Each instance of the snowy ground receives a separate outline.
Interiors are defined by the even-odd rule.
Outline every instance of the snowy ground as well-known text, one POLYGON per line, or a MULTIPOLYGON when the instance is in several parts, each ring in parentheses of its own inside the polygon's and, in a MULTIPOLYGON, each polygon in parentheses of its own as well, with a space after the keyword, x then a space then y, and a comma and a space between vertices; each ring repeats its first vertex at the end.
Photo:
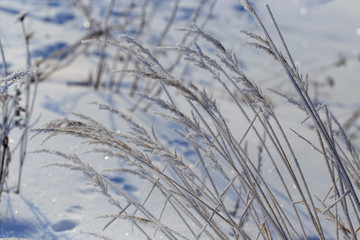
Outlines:
MULTIPOLYGON (((269 3, 292 53, 301 71, 310 75, 310 80, 325 85, 319 89, 319 99, 327 103, 341 121, 346 121, 352 112, 360 107, 359 93, 360 83, 359 79, 360 65, 360 3, 356 0, 343 1, 339 0, 262 0, 255 3, 261 17, 268 18, 263 3, 269 3), (338 68, 333 66, 341 57, 347 62, 338 68), (328 77, 334 78, 335 86, 329 86, 325 84, 328 77)), ((113 224, 102 233, 102 229, 108 220, 96 217, 108 213, 113 213, 113 208, 101 194, 97 193, 82 174, 55 167, 41 167, 47 164, 62 160, 49 155, 29 153, 23 171, 22 193, 18 195, 12 192, 3 194, 0 204, 0 238, 55 239, 62 240, 93 239, 84 232, 97 232, 119 239, 140 239, 135 230, 133 236, 131 224, 124 221, 119 224, 113 224)), ((70 43, 80 38, 86 30, 84 26, 84 17, 75 9, 71 7, 70 1, 2 0, 0 4, 0 36, 11 71, 26 66, 24 41, 21 32, 21 26, 16 20, 17 15, 25 11, 29 13, 26 22, 28 30, 34 33, 30 45, 33 57, 45 56, 53 49, 70 43)), ((95 64, 85 59, 80 59, 40 84, 33 116, 34 129, 55 118, 66 116, 66 112, 80 112, 91 116, 113 129, 122 128, 109 114, 97 111, 95 106, 88 105, 89 101, 105 102, 125 112, 129 111, 133 99, 128 96, 130 85, 125 84, 121 94, 111 94, 106 88, 95 91, 86 87, 67 86, 66 81, 85 80, 95 64)), ((218 0, 213 15, 205 29, 221 40, 223 45, 236 51, 244 64, 246 73, 255 80, 266 93, 270 87, 287 93, 291 89, 279 67, 274 67, 270 57, 259 57, 260 52, 241 44, 245 38, 239 33, 239 29, 255 30, 256 25, 249 15, 241 9, 234 0, 218 0)), ((58 137, 40 146, 43 136, 37 136, 30 140, 28 151, 44 148, 58 149, 67 152, 81 153, 87 149, 80 145, 79 141, 69 137, 58 137)), ((292 127, 302 120, 303 115, 299 113, 288 115, 289 107, 282 99, 273 98, 274 106, 285 127, 292 127)), ((89 163, 102 169, 119 166, 118 160, 107 157, 85 153, 80 156, 89 163)), ((141 198, 141 192, 137 184, 126 178, 109 176, 116 183, 134 196, 141 198)), ((180 16, 173 26, 183 27, 195 4, 189 0, 180 3, 180 16)), ((18 157, 14 154, 7 185, 11 187, 17 183, 18 157)), ((304 167, 309 175, 321 181, 321 174, 312 170, 316 163, 310 161, 304 167)), ((150 114, 136 112, 135 118, 151 125, 153 118, 150 114)), ((166 137, 166 129, 161 137, 186 153, 185 147, 166 137)), ((166 17, 157 16, 152 26, 166 22, 166 17)), ((179 41, 169 36, 165 45, 173 45, 179 41)), ((225 112, 231 113, 231 109, 226 109, 226 99, 221 99, 219 104, 224 106, 225 112)), ((164 4, 164 15, 171 10, 171 4, 164 4)), ((94 6, 100 10, 106 5, 105 1, 94 6)), ((15 132, 11 140, 12 145, 16 142, 17 136, 15 132)), ((161 239, 161 235, 157 235, 157 239, 161 239)))

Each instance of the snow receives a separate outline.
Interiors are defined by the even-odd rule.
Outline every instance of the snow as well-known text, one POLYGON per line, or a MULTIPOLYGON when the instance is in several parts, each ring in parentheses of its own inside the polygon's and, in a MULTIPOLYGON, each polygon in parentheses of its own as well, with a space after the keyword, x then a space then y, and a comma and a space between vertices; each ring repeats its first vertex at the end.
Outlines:
MULTIPOLYGON (((22 177, 21 194, 17 194, 12 190, 8 193, 3 193, 0 205, 0 238, 51 239, 62 240, 99 239, 85 232, 93 232, 118 239, 144 239, 143 235, 133 227, 130 221, 117 220, 104 231, 103 227, 109 222, 109 218, 98 218, 106 214, 116 214, 118 210, 113 207, 103 195, 97 192, 82 173, 58 167, 45 165, 66 161, 56 156, 31 152, 40 149, 56 149, 61 151, 75 153, 96 169, 107 169, 121 166, 120 161, 114 157, 99 154, 85 153, 90 148, 81 144, 81 140, 66 136, 57 137, 40 144, 46 136, 40 135, 30 139, 22 177)), ((319 89, 319 101, 327 103, 338 118, 343 122, 347 120, 353 111, 360 107, 359 95, 360 49, 360 16, 358 12, 360 4, 357 0, 267 0, 256 1, 256 9, 261 17, 268 19, 264 5, 268 2, 301 72, 309 74, 311 82, 326 83, 327 76, 333 78, 335 82, 334 86, 325 85, 319 89), (338 67, 333 67, 340 55, 346 59, 346 65, 338 67)), ((21 12, 29 12, 25 22, 28 31, 34 33, 30 43, 33 59, 46 58, 57 48, 68 45, 84 36, 88 25, 85 19, 78 9, 74 9, 69 1, 3 0, 0 3, 0 35, 7 61, 11 71, 24 68, 26 64, 25 48, 20 24, 16 19, 21 12)), ((67 81, 85 81, 96 66, 95 56, 86 56, 78 59, 69 66, 39 84, 32 121, 32 128, 36 128, 56 118, 68 116, 69 112, 79 112, 90 116, 112 129, 122 132, 127 131, 126 126, 120 124, 119 119, 89 103, 93 102, 106 103, 128 114, 135 100, 127 95, 131 88, 131 82, 124 82, 120 94, 111 93, 108 89, 93 90, 82 86, 68 86, 67 81)), ((256 25, 251 16, 240 8, 237 2, 230 0, 218 0, 213 15, 204 29, 221 40, 223 45, 235 51, 245 67, 246 74, 256 81, 264 92, 269 93, 271 89, 292 93, 291 87, 279 66, 275 66, 271 58, 248 46, 241 44, 247 39, 238 30, 258 31, 256 25)), ((137 111, 131 115, 145 126, 160 126, 158 134, 171 148, 175 148, 190 158, 195 154, 173 131, 174 126, 153 116, 151 111, 145 113, 137 111)), ((281 98, 274 96, 273 100, 274 108, 284 128, 297 130, 309 138, 313 138, 311 129, 298 125, 305 118, 301 111, 297 111, 281 98)), ((312 161, 316 153, 307 152, 308 145, 294 134, 290 134, 296 150, 302 153, 302 167, 307 176, 319 184, 325 180, 321 162, 312 161)), ((199 83, 209 88, 219 99, 219 107, 224 111, 232 129, 239 129, 235 136, 242 136, 245 130, 242 123, 235 121, 231 106, 219 91, 203 76, 196 72, 192 72, 193 79, 200 79, 199 83)), ((136 199, 143 199, 146 183, 125 174, 120 176, 112 173, 106 173, 109 178, 136 199)), ((162 15, 156 14, 151 26, 159 26, 149 30, 145 29, 146 42, 154 40, 167 21, 172 5, 161 0, 162 15)), ((185 0, 180 3, 180 14, 173 27, 186 27, 187 21, 196 5, 195 1, 185 0)), ((12 187, 17 184, 18 164, 18 152, 13 155, 7 186, 12 187)), ((171 29, 164 45, 174 45, 180 42, 179 33, 171 29)), ((94 8, 101 14, 105 11, 108 1, 95 2, 94 8)), ((312 185, 311 189, 321 197, 326 191, 319 185, 312 185)), ((19 136, 19 131, 14 131, 9 142, 14 146, 19 136)), ((120 10, 125 1, 119 1, 116 7, 120 10)), ((161 239, 166 237, 158 233, 154 239, 161 239)), ((264 165, 264 171, 271 171, 271 166, 264 165)), ((156 199, 151 199, 151 204, 156 205, 156 199)), ((359 139, 354 139, 355 143, 359 144, 359 139)), ((332 230, 327 229, 329 236, 332 230)))

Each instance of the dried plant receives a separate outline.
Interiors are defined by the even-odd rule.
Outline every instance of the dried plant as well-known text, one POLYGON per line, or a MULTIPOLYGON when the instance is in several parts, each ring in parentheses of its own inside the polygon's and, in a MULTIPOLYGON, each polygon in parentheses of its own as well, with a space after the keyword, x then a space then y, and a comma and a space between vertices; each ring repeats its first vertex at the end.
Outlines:
POLYGON ((141 98, 157 106, 157 115, 177 125, 176 132, 196 154, 196 159, 186 157, 183 153, 172 149, 158 137, 156 128, 145 127, 120 111, 105 104, 94 103, 102 110, 109 111, 123 120, 130 127, 127 133, 113 131, 89 117, 78 113, 71 113, 72 117, 53 120, 35 132, 47 134, 45 141, 58 135, 69 135, 83 139, 90 146, 92 151, 119 158, 124 164, 122 168, 109 170, 121 174, 129 174, 150 184, 141 201, 136 199, 102 174, 75 155, 52 150, 39 150, 67 158, 71 163, 55 163, 49 165, 58 165, 84 172, 118 210, 103 217, 110 218, 109 225, 116 219, 128 220, 149 239, 156 238, 159 232, 172 239, 307 239, 314 235, 321 239, 331 238, 356 239, 360 224, 359 179, 359 157, 342 127, 327 107, 315 105, 308 95, 308 79, 304 79, 296 67, 268 5, 267 10, 281 42, 280 46, 275 44, 249 1, 243 0, 242 4, 257 22, 262 35, 241 31, 254 42, 246 42, 266 53, 282 66, 297 94, 296 98, 284 96, 292 103, 304 111, 318 142, 311 142, 299 133, 293 131, 314 150, 328 172, 329 182, 322 183, 327 194, 320 198, 311 191, 310 184, 318 184, 307 178, 303 170, 301 153, 296 152, 287 133, 267 97, 256 83, 250 80, 241 69, 237 56, 217 39, 194 24, 178 30, 205 40, 213 49, 208 53, 196 42, 191 45, 181 44, 171 47, 161 46, 152 51, 145 47, 135 38, 123 34, 120 41, 104 40, 87 40, 87 44, 95 43, 101 46, 115 47, 136 59, 135 68, 123 68, 120 73, 151 81, 160 86, 166 93, 165 97, 154 95, 145 90, 141 98), (226 91, 232 100, 233 107, 232 116, 226 116, 213 97, 196 86, 196 79, 178 77, 155 56, 158 51, 174 51, 191 63, 226 91), (240 133, 231 128, 230 121, 237 121, 244 125, 240 133), (273 167, 273 173, 264 172, 261 167, 265 165, 273 167), (325 226, 334 226, 333 232, 325 231, 325 226), (156 202, 156 206, 147 207, 149 201, 156 202), (172 222, 166 218, 166 214, 171 214, 172 222), (281 46, 285 54, 280 53, 281 46), (119 193, 123 198, 117 198, 119 193))
MULTIPOLYGON (((137 59, 128 54, 118 50, 113 51, 106 45, 93 45, 83 44, 83 39, 96 39, 99 41, 116 41, 118 34, 128 34, 138 41, 144 43, 155 40, 149 38, 148 33, 152 31, 159 32, 159 36, 156 40, 155 46, 162 46, 166 41, 176 19, 181 5, 181 0, 177 0, 169 4, 173 5, 168 20, 163 26, 152 26, 152 21, 160 12, 161 6, 170 2, 152 1, 146 0, 122 2, 114 0, 106 1, 107 6, 104 16, 97 14, 97 8, 93 6, 93 2, 79 1, 74 1, 74 8, 78 10, 86 19, 84 23, 86 27, 84 34, 80 39, 74 41, 69 45, 57 50, 47 58, 39 59, 36 63, 40 70, 39 75, 39 80, 44 80, 56 72, 72 64, 72 62, 81 57, 88 56, 96 52, 98 56, 95 60, 97 63, 96 69, 89 75, 89 79, 85 80, 71 80, 68 84, 75 85, 93 86, 95 90, 101 88, 109 88, 114 92, 119 93, 124 81, 125 74, 118 74, 110 71, 115 68, 125 68, 138 65, 137 59)), ((211 16, 216 1, 200 0, 197 5, 188 21, 198 23, 204 28, 211 16)), ((148 95, 157 96, 163 92, 163 87, 153 83, 142 84, 141 87, 145 86, 148 95)), ((136 97, 136 92, 140 86, 138 79, 134 77, 131 88, 130 95, 136 97)), ((179 54, 169 67, 169 72, 174 71, 182 58, 179 54)), ((191 42, 188 34, 184 34, 181 40, 182 45, 191 42)), ((140 103, 141 99, 138 99, 133 106, 134 111, 140 103)), ((158 58, 163 57, 160 51, 153 55, 158 58)))
POLYGON ((12 158, 11 153, 14 150, 9 148, 9 136, 11 132, 14 128, 18 128, 22 129, 23 133, 27 132, 29 123, 26 119, 26 115, 28 114, 30 110, 26 110, 22 105, 20 101, 20 97, 22 94, 22 89, 21 85, 25 84, 23 80, 24 78, 28 80, 34 75, 36 74, 37 68, 25 68, 25 69, 17 71, 5 77, 1 78, 0 82, 1 86, 0 105, 1 103, 1 118, 0 129, 1 133, 0 138, 1 144, 0 151, 1 155, 0 170, 0 200, 1 198, 1 193, 5 190, 6 178, 9 173, 9 165, 12 158))
POLYGON ((27 67, 21 70, 15 71, 11 74, 8 73, 4 49, 0 40, 0 48, 4 70, 4 77, 1 78, 0 83, 1 90, 0 94, 1 112, 0 110, 1 118, 0 128, 1 132, 0 139, 1 144, 0 151, 1 155, 0 170, 0 200, 1 198, 1 193, 5 190, 6 178, 9 173, 9 165, 12 158, 11 153, 15 151, 18 146, 19 148, 19 159, 20 165, 19 170, 18 183, 16 187, 16 192, 20 194, 20 189, 22 173, 22 169, 25 159, 27 151, 28 133, 31 117, 35 102, 37 90, 38 78, 38 68, 32 67, 29 46, 29 40, 31 35, 26 32, 24 21, 27 13, 23 13, 18 16, 18 20, 22 26, 25 43, 26 53, 26 63, 27 67), (21 129, 21 135, 14 149, 10 149, 9 142, 9 135, 14 128, 18 128, 21 129), (32 90, 30 85, 33 80, 34 86, 32 90), (20 99, 24 96, 24 100, 20 99))

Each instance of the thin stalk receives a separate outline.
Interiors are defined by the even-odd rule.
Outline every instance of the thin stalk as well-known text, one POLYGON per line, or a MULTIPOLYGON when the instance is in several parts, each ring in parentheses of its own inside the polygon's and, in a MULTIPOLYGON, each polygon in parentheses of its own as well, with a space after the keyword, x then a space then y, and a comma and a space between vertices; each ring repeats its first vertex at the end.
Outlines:
POLYGON ((293 85, 300 96, 308 112, 313 119, 315 126, 319 129, 321 134, 324 138, 327 145, 333 154, 336 163, 339 167, 340 171, 340 174, 344 180, 346 186, 350 191, 353 198, 354 198, 357 209, 360 213, 360 202, 345 168, 337 152, 336 148, 329 135, 311 100, 307 93, 299 86, 297 81, 294 78, 290 71, 290 69, 282 59, 275 45, 272 41, 269 35, 260 21, 262 27, 261 27, 269 42, 272 49, 276 55, 284 69, 287 73, 289 78, 293 84, 293 85))
MULTIPOLYGON (((4 72, 4 76, 7 76, 8 75, 7 68, 7 64, 4 51, 1 40, 1 37, 0 39, 0 50, 3 64, 4 72)), ((7 85, 7 81, 4 82, 5 86, 7 85)))
POLYGON ((5 183, 5 179, 6 175, 4 174, 7 169, 8 166, 5 167, 6 161, 6 157, 8 149, 8 138, 7 136, 3 139, 2 144, 2 149, 1 163, 0 176, 0 202, 1 200, 1 196, 3 189, 3 187, 5 183))
MULTIPOLYGON (((29 108, 30 102, 30 90, 31 74, 28 74, 26 78, 25 87, 26 100, 25 111, 25 126, 24 128, 20 146, 20 166, 19 171, 17 188, 16 193, 20 194, 20 189, 22 174, 22 170, 26 155, 27 144, 28 140, 28 130, 30 118, 29 108)), ((24 22, 25 16, 20 19, 23 33, 25 39, 25 43, 27 56, 27 62, 26 62, 29 67, 31 66, 31 58, 29 46, 29 37, 26 32, 24 22)))
MULTIPOLYGON (((270 152, 263 141, 257 130, 254 127, 254 130, 259 139, 262 143, 275 168, 278 175, 285 189, 290 200, 291 201, 292 201, 292 197, 278 168, 277 165, 274 160, 270 153, 270 152)), ((259 114, 258 113, 254 108, 251 103, 251 101, 243 92, 235 82, 226 74, 225 75, 230 81, 234 86, 241 94, 247 103, 247 104, 257 116, 259 114)), ((214 79, 216 79, 220 82, 233 99, 236 103, 238 107, 246 118, 249 123, 250 119, 246 113, 231 92, 224 82, 217 78, 214 79)), ((264 127, 265 131, 271 136, 270 140, 271 139, 278 152, 280 156, 284 156, 281 149, 272 136, 265 124, 261 119, 262 118, 258 118, 261 123, 264 127)), ((298 212, 295 206, 294 205, 292 206, 295 212, 298 219, 303 233, 306 235, 306 233, 301 220, 298 212)), ((241 71, 237 71, 237 73, 241 75, 241 71)), ((290 170, 289 168, 289 172, 291 172, 290 170)), ((286 166, 288 166, 287 163, 286 166)))
MULTIPOLYGON (((94 88, 96 90, 98 90, 104 69, 106 62, 105 57, 106 59, 106 45, 102 45, 100 51, 100 55, 98 65, 98 69, 95 83, 94 88)), ((111 0, 111 1, 107 9, 106 14, 104 20, 104 27, 103 25, 104 33, 105 37, 104 35, 105 42, 107 41, 109 36, 108 25, 110 19, 111 13, 113 9, 115 2, 115 0, 111 0)))

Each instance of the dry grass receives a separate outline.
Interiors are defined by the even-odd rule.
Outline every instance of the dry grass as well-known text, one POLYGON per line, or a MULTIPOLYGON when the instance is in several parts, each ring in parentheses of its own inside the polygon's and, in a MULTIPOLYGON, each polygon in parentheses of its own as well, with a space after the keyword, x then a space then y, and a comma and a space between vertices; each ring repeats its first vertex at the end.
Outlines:
POLYGON ((145 90, 140 98, 158 106, 158 115, 177 125, 177 133, 197 155, 195 162, 173 149, 157 137, 156 130, 135 121, 129 116, 104 104, 96 104, 100 110, 110 111, 128 125, 130 130, 126 133, 114 132, 101 123, 81 114, 72 114, 71 118, 56 119, 35 131, 47 134, 46 140, 60 134, 81 138, 93 151, 120 158, 125 167, 110 170, 119 174, 130 174, 147 182, 150 186, 144 194, 144 201, 139 201, 75 155, 49 150, 40 151, 62 156, 71 162, 51 164, 62 166, 85 173, 117 209, 114 213, 104 216, 109 218, 111 225, 118 218, 130 222, 149 239, 156 239, 158 231, 170 239, 303 239, 315 235, 319 238, 356 239, 360 224, 359 179, 359 158, 345 132, 332 113, 324 106, 320 107, 314 104, 308 93, 309 84, 298 71, 269 8, 267 8, 275 29, 281 40, 281 46, 275 44, 249 1, 243 0, 242 4, 257 22, 262 35, 241 31, 251 39, 248 45, 253 46, 270 55, 283 69, 297 94, 296 99, 287 97, 290 102, 304 111, 304 116, 313 129, 312 133, 317 141, 309 141, 297 132, 299 137, 309 143, 307 151, 315 151, 328 171, 329 182, 323 183, 323 188, 328 193, 319 200, 308 186, 315 183, 303 173, 301 155, 293 149, 290 139, 280 122, 269 101, 260 88, 243 73, 235 53, 214 37, 195 24, 177 30, 204 40, 212 47, 208 53, 196 42, 192 45, 181 44, 173 47, 157 47, 155 51, 151 51, 134 38, 122 34, 120 42, 109 39, 85 41, 86 43, 115 48, 136 60, 135 67, 118 70, 123 74, 152 82, 156 89, 159 85, 165 94, 161 95, 145 90), (238 119, 228 119, 215 100, 207 92, 196 87, 196 79, 182 79, 174 75, 171 68, 166 68, 157 57, 158 51, 165 52, 174 51, 213 79, 230 97, 234 114, 238 119), (268 180, 268 173, 261 170, 263 164, 272 166, 277 184, 276 189, 268 180), (237 133, 239 127, 231 128, 230 121, 245 123, 240 137, 237 133), (157 205, 149 207, 147 202, 156 199, 157 205), (323 229, 329 225, 333 226, 331 234, 323 229), (249 147, 247 143, 252 142, 255 137, 257 143, 249 147), (172 221, 168 220, 166 214, 171 214, 172 221), (115 192, 124 197, 120 200, 115 192))

